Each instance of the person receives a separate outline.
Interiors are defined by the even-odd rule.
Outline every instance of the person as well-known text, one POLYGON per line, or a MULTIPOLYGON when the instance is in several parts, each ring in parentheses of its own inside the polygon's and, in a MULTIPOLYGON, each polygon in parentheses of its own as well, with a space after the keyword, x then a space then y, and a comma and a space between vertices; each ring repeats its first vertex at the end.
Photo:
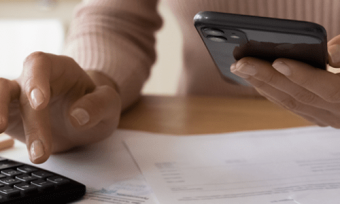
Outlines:
MULTIPOLYGON (((0 79, 0 130, 26 143, 31 161, 35 163, 41 163, 47 160, 50 154, 65 151, 75 147, 92 143, 106 138, 117 128, 121 112, 137 101, 143 84, 149 75, 150 69, 156 58, 154 33, 162 26, 162 20, 157 11, 157 0, 86 0, 78 7, 66 41, 65 55, 61 56, 38 52, 33 53, 27 57, 22 74, 18 79, 12 81, 0 79)), ((331 126, 340 129, 340 80, 339 75, 312 67, 304 63, 288 59, 277 59, 273 64, 254 58, 243 58, 231 66, 232 72, 248 81, 253 87, 237 85, 222 79, 196 31, 191 20, 197 12, 205 10, 312 21, 324 25, 332 39, 328 42, 329 54, 329 66, 340 67, 340 27, 337 22, 340 14, 338 10, 340 2, 336 0, 218 0, 169 0, 168 3, 178 20, 182 30, 184 42, 184 55, 183 70, 178 91, 182 95, 214 95, 240 97, 260 97, 260 95, 321 126, 331 126)))

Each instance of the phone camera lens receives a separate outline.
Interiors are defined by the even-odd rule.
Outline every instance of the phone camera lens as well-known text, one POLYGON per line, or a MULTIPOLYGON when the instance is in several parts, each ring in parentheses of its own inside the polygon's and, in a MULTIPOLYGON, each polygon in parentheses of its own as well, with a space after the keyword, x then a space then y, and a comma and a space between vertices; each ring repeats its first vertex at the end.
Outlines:
POLYGON ((222 30, 210 28, 204 28, 203 31, 206 35, 219 36, 223 36, 224 34, 224 32, 222 30))
POLYGON ((221 43, 222 42, 227 42, 228 41, 225 37, 215 36, 207 36, 208 39, 212 41, 221 43))

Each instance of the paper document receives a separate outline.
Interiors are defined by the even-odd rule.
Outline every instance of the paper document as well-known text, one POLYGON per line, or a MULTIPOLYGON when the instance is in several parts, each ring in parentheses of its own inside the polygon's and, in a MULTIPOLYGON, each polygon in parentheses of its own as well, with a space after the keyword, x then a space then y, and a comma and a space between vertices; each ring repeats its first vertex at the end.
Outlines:
POLYGON ((117 182, 107 187, 98 188, 94 188, 88 187, 87 192, 85 196, 82 200, 76 203, 83 204, 95 204, 99 203, 120 204, 155 204, 157 203, 152 194, 152 190, 145 181, 145 179, 141 176, 135 178, 131 178, 124 181, 117 182))
POLYGON ((129 149, 139 166, 145 178, 156 194, 158 201, 162 204, 262 204, 340 204, 340 130, 329 128, 308 127, 282 130, 243 132, 227 134, 196 136, 158 136, 142 138, 132 137, 125 140, 129 149))
MULTIPOLYGON (((144 179, 133 159, 124 145, 123 138, 134 137, 147 137, 153 134, 131 131, 117 130, 111 137, 96 144, 78 148, 62 154, 52 155, 46 163, 37 166, 65 176, 85 184, 87 188, 87 192, 83 200, 76 202, 80 204, 158 204, 153 192, 144 179)), ((16 142, 15 147, 7 150, 1 151, 0 155, 11 159, 31 164, 28 158, 26 146, 20 142, 16 142)))

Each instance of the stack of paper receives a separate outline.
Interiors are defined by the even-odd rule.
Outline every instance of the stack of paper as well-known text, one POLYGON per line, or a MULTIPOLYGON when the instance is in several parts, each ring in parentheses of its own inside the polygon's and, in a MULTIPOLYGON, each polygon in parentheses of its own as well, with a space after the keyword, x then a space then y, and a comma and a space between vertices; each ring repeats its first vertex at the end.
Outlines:
POLYGON ((146 179, 151 186, 161 204, 175 204, 179 203, 196 204, 270 204, 274 203, 293 204, 336 204, 340 202, 340 131, 330 128, 323 128, 314 127, 306 128, 270 131, 261 131, 214 135, 181 137, 171 136, 151 136, 146 138, 132 137, 124 140, 146 179))

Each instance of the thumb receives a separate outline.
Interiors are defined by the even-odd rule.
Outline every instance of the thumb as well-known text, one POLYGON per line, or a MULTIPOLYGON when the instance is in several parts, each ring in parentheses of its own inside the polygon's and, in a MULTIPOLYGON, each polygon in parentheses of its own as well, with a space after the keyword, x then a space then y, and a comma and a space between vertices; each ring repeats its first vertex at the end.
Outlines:
POLYGON ((329 61, 329 65, 333 67, 339 68, 340 66, 340 35, 337 36, 331 39, 328 43, 328 47, 329 61))
POLYGON ((94 91, 90 93, 85 95, 81 98, 76 101, 72 106, 70 110, 70 119, 73 127, 77 128, 86 129, 91 128, 95 126, 101 122, 105 122, 113 120, 118 123, 121 109, 121 103, 120 98, 117 92, 112 88, 108 86, 98 86, 94 91))
POLYGON ((83 145, 99 141, 105 138, 113 132, 118 126, 121 110, 121 102, 120 97, 116 90, 109 86, 105 85, 103 86, 99 86, 92 92, 83 96, 83 97, 77 100, 72 106, 69 112, 69 116, 72 126, 76 129, 81 132, 85 132, 90 133, 92 130, 92 134, 81 134, 73 138, 79 145, 83 145))

